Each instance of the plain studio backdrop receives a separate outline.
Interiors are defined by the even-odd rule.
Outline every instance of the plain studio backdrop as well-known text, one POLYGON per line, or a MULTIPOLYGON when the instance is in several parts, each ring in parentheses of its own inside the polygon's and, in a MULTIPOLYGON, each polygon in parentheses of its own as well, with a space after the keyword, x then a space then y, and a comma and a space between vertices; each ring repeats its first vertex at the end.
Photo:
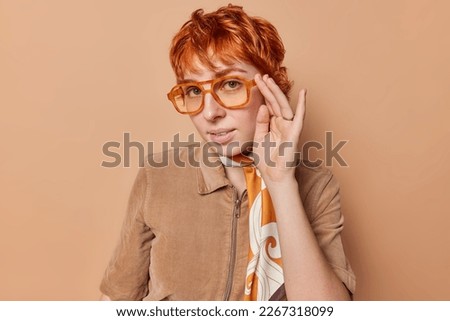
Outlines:
MULTIPOLYGON (((45 0, 0 0, 0 135, 1 139, 0 176, 0 300, 96 300, 99 296, 98 287, 104 270, 118 239, 129 193, 138 169, 138 149, 132 149, 129 167, 104 168, 100 163, 112 160, 101 152, 103 144, 112 140, 124 144, 124 132, 134 141, 154 142, 155 150, 162 150, 161 141, 171 141, 178 132, 183 139, 195 131, 188 118, 177 114, 166 98, 166 93, 175 83, 167 55, 171 38, 195 9, 214 10, 230 1, 138 1, 85 0, 73 1, 45 0)), ((332 0, 308 1, 239 1, 232 2, 243 6, 249 14, 266 18, 278 28, 287 50, 285 63, 295 84, 292 94, 294 105, 300 87, 308 88, 307 113, 302 141, 315 140, 325 144, 325 131, 333 132, 333 146, 340 141, 349 141, 340 151, 348 166, 342 166, 335 161, 329 167, 340 181, 345 227, 343 238, 347 255, 357 276, 356 300, 450 300, 450 192, 450 125, 450 36, 449 1, 410 0, 384 1, 332 0)), ((310 156, 323 157, 324 149, 310 156)))

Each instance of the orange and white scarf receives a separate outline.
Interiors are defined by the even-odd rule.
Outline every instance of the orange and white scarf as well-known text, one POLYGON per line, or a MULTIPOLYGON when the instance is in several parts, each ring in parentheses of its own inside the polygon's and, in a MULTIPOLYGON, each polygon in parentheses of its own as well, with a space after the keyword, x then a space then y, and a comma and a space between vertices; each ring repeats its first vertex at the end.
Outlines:
POLYGON ((249 205, 249 241, 250 245, 248 257, 244 300, 249 301, 280 300, 285 297, 284 280, 280 245, 275 213, 270 195, 262 178, 258 170, 254 165, 251 159, 243 155, 236 155, 231 158, 221 157, 222 162, 225 166, 242 167, 245 175, 249 205))

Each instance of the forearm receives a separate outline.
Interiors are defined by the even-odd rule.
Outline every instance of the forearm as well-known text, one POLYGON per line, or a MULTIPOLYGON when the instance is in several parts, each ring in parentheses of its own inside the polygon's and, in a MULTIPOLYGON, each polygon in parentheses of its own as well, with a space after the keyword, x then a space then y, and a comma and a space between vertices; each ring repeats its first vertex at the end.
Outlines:
POLYGON ((331 268, 321 250, 310 224, 304 209, 298 190, 297 183, 293 177, 292 180, 274 184, 268 185, 270 193, 277 217, 277 222, 279 233, 283 264, 286 292, 289 300, 349 300, 350 296, 346 288, 331 268))

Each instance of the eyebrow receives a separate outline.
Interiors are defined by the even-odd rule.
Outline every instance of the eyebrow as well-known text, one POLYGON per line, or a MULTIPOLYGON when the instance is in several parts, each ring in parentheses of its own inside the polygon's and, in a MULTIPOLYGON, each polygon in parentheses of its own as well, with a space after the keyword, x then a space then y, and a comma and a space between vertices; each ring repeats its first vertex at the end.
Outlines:
MULTIPOLYGON (((232 68, 226 68, 215 73, 215 78, 219 78, 227 75, 233 72, 249 73, 245 70, 240 68, 234 67, 230 67, 232 68)), ((191 79, 178 79, 177 82, 178 84, 181 83, 197 82, 197 80, 191 79)))

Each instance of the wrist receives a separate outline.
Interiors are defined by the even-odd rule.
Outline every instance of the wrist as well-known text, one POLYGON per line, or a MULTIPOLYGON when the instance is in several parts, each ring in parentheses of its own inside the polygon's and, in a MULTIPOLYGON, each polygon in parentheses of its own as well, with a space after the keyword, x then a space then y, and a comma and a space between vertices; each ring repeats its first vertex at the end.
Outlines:
POLYGON ((275 180, 268 180, 264 179, 264 181, 267 187, 272 198, 276 196, 278 194, 283 194, 289 191, 293 191, 297 192, 298 190, 298 183, 294 175, 290 176, 288 176, 284 178, 275 180))

